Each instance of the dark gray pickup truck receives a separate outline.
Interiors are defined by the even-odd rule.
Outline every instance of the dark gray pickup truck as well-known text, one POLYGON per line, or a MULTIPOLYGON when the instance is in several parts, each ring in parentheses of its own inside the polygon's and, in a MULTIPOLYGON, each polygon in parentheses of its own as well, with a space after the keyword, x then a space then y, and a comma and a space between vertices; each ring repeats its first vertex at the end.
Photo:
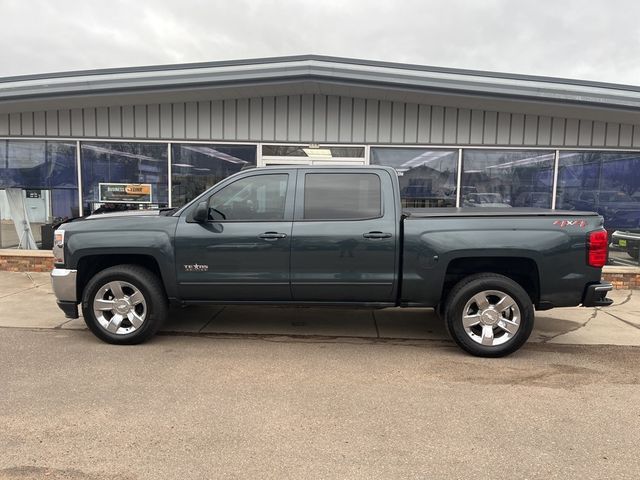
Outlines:
POLYGON ((118 344, 136 344, 151 338, 167 317, 169 304, 271 304, 352 306, 372 308, 397 307, 436 307, 457 345, 474 355, 494 357, 506 355, 521 347, 532 331, 535 311, 568 306, 606 306, 611 285, 601 282, 601 269, 607 258, 608 241, 602 218, 595 213, 491 208, 402 210, 396 170, 384 167, 287 167, 252 168, 225 179, 182 208, 160 211, 141 211, 96 215, 64 224, 55 232, 53 286, 59 305, 68 318, 77 318, 79 302, 88 327, 102 340, 118 344))

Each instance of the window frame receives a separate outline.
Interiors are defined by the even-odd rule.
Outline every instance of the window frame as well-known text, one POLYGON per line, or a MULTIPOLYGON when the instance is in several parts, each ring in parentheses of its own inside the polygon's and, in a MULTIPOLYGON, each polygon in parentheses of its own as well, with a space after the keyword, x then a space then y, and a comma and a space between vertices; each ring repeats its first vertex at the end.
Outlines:
POLYGON ((294 219, 295 222, 343 222, 366 221, 380 219, 385 217, 385 203, 383 183, 383 178, 379 171, 372 171, 370 170, 365 173, 360 169, 345 168, 338 171, 334 168, 327 169, 321 168, 314 168, 312 169, 299 169, 300 173, 297 180, 294 219), (366 175, 374 175, 378 177, 380 188, 380 214, 376 216, 366 217, 309 219, 304 217, 305 199, 305 190, 306 176, 315 174, 366 175))
POLYGON ((266 176, 283 175, 287 175, 287 182, 285 196, 285 200, 284 215, 282 219, 239 219, 241 220, 225 219, 208 220, 204 223, 266 223, 289 222, 293 221, 293 201, 295 188, 291 188, 295 181, 295 175, 289 170, 271 170, 259 172, 253 171, 248 174, 228 177, 229 180, 215 186, 212 190, 205 192, 200 196, 193 200, 187 214, 186 221, 189 223, 196 223, 193 219, 193 215, 197 206, 201 202, 206 202, 209 206, 212 197, 219 193, 226 188, 239 181, 245 180, 249 178, 266 176))

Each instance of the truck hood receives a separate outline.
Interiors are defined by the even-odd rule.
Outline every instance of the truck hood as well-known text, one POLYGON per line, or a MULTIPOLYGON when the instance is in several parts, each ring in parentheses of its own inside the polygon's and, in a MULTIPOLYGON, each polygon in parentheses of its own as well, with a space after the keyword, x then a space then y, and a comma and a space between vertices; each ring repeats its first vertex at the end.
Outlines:
POLYGON ((99 219, 103 219, 115 217, 124 217, 137 216, 135 217, 150 216, 155 217, 159 215, 161 211, 159 210, 131 210, 127 211, 123 211, 106 213, 102 213, 92 214, 83 218, 88 220, 99 219))

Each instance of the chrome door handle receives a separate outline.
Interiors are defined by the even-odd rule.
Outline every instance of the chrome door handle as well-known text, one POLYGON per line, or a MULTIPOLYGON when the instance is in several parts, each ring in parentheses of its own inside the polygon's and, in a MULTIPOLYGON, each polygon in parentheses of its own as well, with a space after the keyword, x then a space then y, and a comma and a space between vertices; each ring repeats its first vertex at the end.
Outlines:
POLYGON ((259 234, 258 237, 265 240, 275 240, 285 238, 287 237, 287 235, 283 233, 271 232, 264 232, 266 233, 259 234))
POLYGON ((365 238, 376 239, 389 238, 393 236, 391 235, 393 234, 379 231, 371 231, 373 232, 364 233, 363 236, 365 238))

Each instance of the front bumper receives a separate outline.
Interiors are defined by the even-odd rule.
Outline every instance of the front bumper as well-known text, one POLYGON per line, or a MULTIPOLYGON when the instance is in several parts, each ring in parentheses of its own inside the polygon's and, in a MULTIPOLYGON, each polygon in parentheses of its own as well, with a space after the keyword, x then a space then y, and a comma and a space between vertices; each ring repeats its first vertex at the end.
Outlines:
POLYGON ((77 303, 78 303, 76 291, 77 270, 64 269, 60 268, 54 268, 51 273, 52 287, 57 300, 58 306, 64 311, 66 318, 78 318, 78 314, 77 303))
POLYGON ((600 282, 594 284, 588 285, 585 290, 583 297, 582 305, 585 307, 600 307, 612 305, 613 300, 606 297, 607 293, 613 289, 612 283, 600 282))

